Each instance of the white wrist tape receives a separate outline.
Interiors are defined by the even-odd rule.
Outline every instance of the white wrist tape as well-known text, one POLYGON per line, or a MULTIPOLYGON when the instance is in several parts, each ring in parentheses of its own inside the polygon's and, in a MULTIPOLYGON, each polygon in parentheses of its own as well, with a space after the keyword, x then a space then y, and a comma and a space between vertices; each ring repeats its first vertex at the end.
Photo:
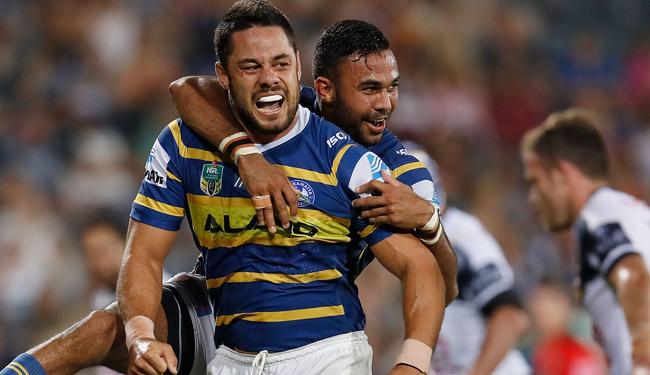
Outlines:
POLYGON ((146 338, 155 339, 154 330, 154 322, 150 318, 140 315, 138 315, 130 319, 125 325, 125 329, 126 343, 127 349, 130 349, 134 342, 142 338, 146 338))
POLYGON ((440 220, 440 216, 438 211, 434 205, 434 211, 432 215, 426 224, 420 228, 418 229, 421 231, 430 232, 434 230, 438 225, 440 220))
POLYGON ((436 243, 441 237, 443 232, 442 227, 442 225, 440 225, 437 231, 434 236, 435 237, 429 238, 427 238, 419 237, 420 241, 427 245, 432 245, 436 243))
POLYGON ((400 354, 399 354, 395 363, 396 365, 401 363, 409 365, 414 367, 426 374, 428 373, 431 361, 431 357, 433 352, 432 348, 428 345, 416 339, 407 339, 403 342, 400 354))
POLYGON ((249 146, 246 146, 238 148, 235 150, 233 155, 232 156, 233 162, 234 162, 236 166, 239 158, 240 157, 245 155, 256 154, 261 154, 261 153, 257 147, 253 145, 249 146))

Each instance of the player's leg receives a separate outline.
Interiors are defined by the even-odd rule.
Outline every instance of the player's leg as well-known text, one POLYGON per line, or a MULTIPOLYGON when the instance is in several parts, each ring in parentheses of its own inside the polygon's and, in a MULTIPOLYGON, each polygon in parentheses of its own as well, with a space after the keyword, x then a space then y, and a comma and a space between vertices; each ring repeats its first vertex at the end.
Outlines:
MULTIPOLYGON (((109 367, 120 372, 126 373, 128 362, 128 354, 125 344, 124 328, 117 307, 117 303, 113 303, 103 310, 94 311, 82 320, 43 343, 20 355, 0 372, 0 375, 32 375, 43 374, 54 375, 75 373, 83 368, 101 365, 109 367)), ((160 308, 155 324, 155 334, 158 339, 167 340, 167 326, 164 311, 160 308)))

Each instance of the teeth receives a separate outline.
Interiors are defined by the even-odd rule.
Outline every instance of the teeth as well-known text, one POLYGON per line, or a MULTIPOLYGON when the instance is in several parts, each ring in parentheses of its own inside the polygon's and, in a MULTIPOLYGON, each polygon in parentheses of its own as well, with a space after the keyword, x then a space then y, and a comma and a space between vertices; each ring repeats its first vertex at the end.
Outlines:
POLYGON ((265 103, 278 101, 282 100, 282 96, 280 95, 270 95, 272 96, 267 96, 259 98, 257 101, 258 102, 265 103))

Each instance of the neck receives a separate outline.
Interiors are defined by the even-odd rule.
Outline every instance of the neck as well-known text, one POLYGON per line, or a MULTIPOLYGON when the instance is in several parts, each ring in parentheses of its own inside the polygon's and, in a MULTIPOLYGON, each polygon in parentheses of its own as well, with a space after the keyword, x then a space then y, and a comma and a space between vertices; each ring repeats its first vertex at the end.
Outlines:
POLYGON ((329 121, 332 121, 328 119, 332 118, 334 112, 333 109, 333 105, 322 102, 319 97, 317 101, 317 107, 319 111, 321 116, 329 121))
POLYGON ((581 176, 576 182, 572 202, 573 200, 573 207, 575 214, 579 213, 590 198, 598 189, 607 185, 606 181, 601 179, 593 180, 585 176, 581 176))
POLYGON ((241 119, 237 111, 233 111, 239 122, 242 127, 250 137, 253 142, 257 144, 267 144, 272 142, 281 138, 287 134, 295 127, 299 120, 300 115, 299 111, 297 111, 292 122, 286 129, 279 133, 274 134, 264 133, 250 129, 241 119))
POLYGON ((267 144, 277 140, 283 137, 293 129, 297 122, 297 115, 293 122, 284 130, 280 133, 274 134, 269 134, 257 132, 252 130, 248 128, 242 124, 242 125, 250 137, 253 142, 257 144, 267 144))

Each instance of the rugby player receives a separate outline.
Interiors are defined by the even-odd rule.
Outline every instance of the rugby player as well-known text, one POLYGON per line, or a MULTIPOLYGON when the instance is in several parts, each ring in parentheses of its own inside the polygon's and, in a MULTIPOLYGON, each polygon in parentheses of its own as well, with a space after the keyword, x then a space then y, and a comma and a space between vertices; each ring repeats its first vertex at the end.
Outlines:
MULTIPOLYGON (((392 176, 398 180, 393 185, 374 181, 361 187, 361 193, 380 193, 381 195, 355 200, 354 206, 364 211, 360 214, 374 224, 387 224, 416 233, 434 254, 444 277, 447 305, 458 293, 456 278, 456 259, 452 247, 444 234, 444 228, 430 225, 439 222, 439 207, 430 174, 424 165, 407 153, 400 141, 387 129, 388 122, 398 103, 399 70, 388 40, 378 28, 364 21, 346 20, 335 23, 327 28, 317 42, 313 63, 314 89, 303 87, 301 91, 301 104, 340 126, 347 134, 341 134, 327 141, 333 145, 349 134, 353 139, 381 157, 392 171, 392 176)), ((174 82, 170 87, 171 96, 181 116, 191 128, 215 145, 232 149, 247 148, 247 154, 232 156, 240 161, 236 164, 247 190, 273 196, 277 217, 282 220, 280 213, 288 211, 280 193, 286 177, 282 171, 268 163, 241 131, 240 124, 227 120, 225 111, 227 95, 214 77, 185 77, 174 82), (235 143, 237 147, 222 146, 235 143), (240 139, 235 142, 229 139, 240 139)), ((358 248, 354 260, 357 275, 372 259, 372 252, 366 252, 363 245, 358 248)), ((262 215, 258 210, 258 215, 273 225, 273 212, 269 206, 262 215)))
POLYGON ((605 142, 596 127, 594 118, 587 112, 575 109, 552 113, 541 125, 528 131, 522 140, 521 152, 524 168, 524 177, 529 187, 529 202, 535 210, 543 228, 552 231, 572 229, 579 251, 579 277, 582 300, 593 320, 595 336, 607 355, 611 374, 631 374, 650 365, 650 278, 648 274, 648 263, 650 259, 650 210, 645 203, 629 195, 611 188, 608 181, 609 163, 605 142))
POLYGON ((529 327, 529 319, 514 289, 512 270, 495 238, 488 232, 477 217, 456 207, 447 205, 446 194, 439 176, 437 165, 421 146, 410 142, 403 142, 409 153, 425 164, 432 175, 436 191, 441 207, 442 221, 449 239, 453 246, 458 258, 458 281, 459 297, 447 307, 440 334, 434 354, 432 365, 438 375, 470 374, 519 375, 530 374, 531 370, 522 354, 514 348, 529 327))

